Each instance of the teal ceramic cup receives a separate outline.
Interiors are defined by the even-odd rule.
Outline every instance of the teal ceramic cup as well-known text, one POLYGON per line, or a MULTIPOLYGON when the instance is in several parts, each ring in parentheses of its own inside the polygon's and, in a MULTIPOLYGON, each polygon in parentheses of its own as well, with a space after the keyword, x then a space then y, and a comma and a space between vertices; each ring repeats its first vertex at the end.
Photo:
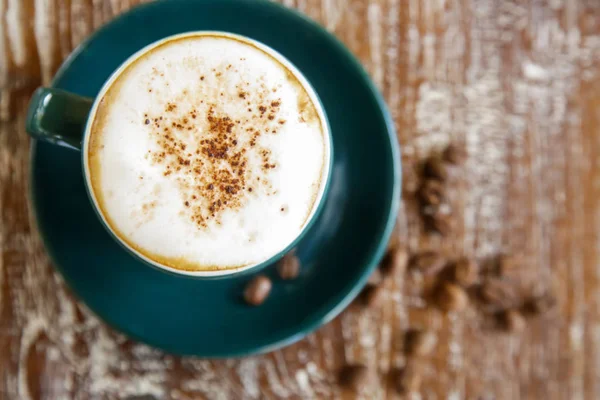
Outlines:
POLYGON ((297 246, 298 242, 302 239, 318 217, 327 194, 333 161, 333 151, 331 134, 323 106, 311 84, 295 66, 282 55, 273 49, 255 40, 239 35, 225 32, 205 31, 196 31, 166 37, 139 50, 117 68, 103 85, 98 95, 93 99, 88 98, 55 88, 40 88, 34 93, 30 103, 26 123, 26 130, 34 138, 81 152, 81 165, 88 196, 98 217, 111 236, 129 252, 145 263, 164 271, 196 278, 207 278, 227 276, 245 271, 261 269, 274 263, 297 246), (123 237, 114 230, 101 208, 91 185, 89 154, 90 138, 94 135, 93 128, 99 104, 115 82, 119 81, 124 71, 134 62, 158 47, 179 39, 202 36, 216 36, 244 42, 263 51, 285 67, 301 84, 315 107, 322 125, 325 148, 325 163, 320 186, 316 199, 307 219, 299 233, 291 242, 264 261, 233 268, 184 269, 151 258, 134 247, 123 237))

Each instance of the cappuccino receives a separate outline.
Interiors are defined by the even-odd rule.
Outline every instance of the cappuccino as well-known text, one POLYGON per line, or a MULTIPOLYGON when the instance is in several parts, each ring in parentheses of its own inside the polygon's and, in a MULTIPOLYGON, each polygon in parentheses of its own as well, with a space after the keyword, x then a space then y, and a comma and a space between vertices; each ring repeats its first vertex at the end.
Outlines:
POLYGON ((288 246, 301 232, 314 212, 322 194, 329 167, 330 147, 323 114, 312 90, 294 68, 278 54, 262 45, 233 35, 214 33, 198 33, 177 37, 157 44, 126 65, 111 81, 96 106, 86 147, 87 173, 91 186, 91 194, 105 222, 120 240, 149 260, 178 270, 199 271, 230 269, 253 265, 266 260, 288 246))

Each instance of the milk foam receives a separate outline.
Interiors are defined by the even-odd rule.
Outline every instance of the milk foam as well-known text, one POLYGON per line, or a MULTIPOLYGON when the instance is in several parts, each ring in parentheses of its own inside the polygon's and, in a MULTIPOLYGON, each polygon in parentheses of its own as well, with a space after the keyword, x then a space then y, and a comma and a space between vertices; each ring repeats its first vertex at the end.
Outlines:
POLYGON ((231 38, 214 36, 192 36, 164 43, 130 64, 111 85, 98 106, 88 147, 89 171, 94 196, 108 224, 121 239, 148 258, 178 269, 195 270, 231 268, 262 262, 285 248, 305 226, 319 196, 327 169, 328 148, 321 118, 306 91, 291 72, 275 59, 257 47, 231 38))

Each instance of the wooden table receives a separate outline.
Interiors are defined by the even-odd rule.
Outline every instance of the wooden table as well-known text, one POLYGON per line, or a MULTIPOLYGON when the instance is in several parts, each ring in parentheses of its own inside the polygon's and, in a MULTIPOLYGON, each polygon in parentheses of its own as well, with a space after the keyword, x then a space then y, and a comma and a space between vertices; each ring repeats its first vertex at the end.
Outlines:
POLYGON ((489 329, 474 306, 462 313, 445 315, 422 300, 420 280, 402 273, 385 283, 386 300, 380 308, 349 310, 296 345, 263 356, 221 361, 174 357, 126 339, 103 324, 74 299, 51 266, 31 222, 27 200, 29 140, 24 131, 24 111, 30 93, 38 85, 48 83, 62 60, 92 31, 139 1, 133 0, 0 0, 0 399, 190 399, 355 398, 337 384, 337 370, 345 363, 365 363, 378 372, 378 378, 365 386, 359 397, 372 399, 397 398, 389 371, 404 364, 403 333, 410 327, 427 327, 439 332, 437 351, 427 360, 420 396, 429 399, 597 399, 600 393, 600 0, 551 0, 289 0, 284 2, 321 22, 356 54, 384 93, 397 125, 405 167, 451 140, 468 150, 468 159, 451 188, 458 227, 446 239, 424 234, 414 198, 407 197, 398 220, 397 239, 413 251, 432 247, 453 255, 462 254, 483 258, 505 252, 526 256, 526 273, 541 285, 552 286, 558 301, 557 311, 531 321, 520 335, 489 329))

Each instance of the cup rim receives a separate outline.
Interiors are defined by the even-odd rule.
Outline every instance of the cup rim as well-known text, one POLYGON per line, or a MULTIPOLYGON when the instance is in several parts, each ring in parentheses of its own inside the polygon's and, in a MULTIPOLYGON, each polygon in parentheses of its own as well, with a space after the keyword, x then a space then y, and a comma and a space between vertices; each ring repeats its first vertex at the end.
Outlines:
POLYGON ((256 272, 276 262, 295 248, 314 224, 322 210, 329 190, 334 157, 333 139, 329 122, 322 102, 313 86, 293 63, 276 50, 257 40, 238 34, 224 31, 210 30, 194 30, 164 37, 143 47, 130 56, 112 72, 95 97, 87 119, 83 136, 81 152, 83 174, 86 192, 96 214, 109 235, 123 248, 139 260, 156 269, 175 275, 199 279, 220 279, 243 275, 256 272), (285 247, 261 262, 238 267, 209 270, 184 270, 164 265, 151 259, 131 246, 114 231, 101 211, 91 184, 90 171, 88 160, 88 149, 92 126, 100 102, 106 93, 126 68, 149 51, 171 41, 194 36, 212 36, 229 38, 244 42, 256 47, 274 58, 293 74, 307 92, 316 108, 320 118, 326 145, 327 162, 322 165, 325 169, 318 195, 307 221, 296 237, 285 247))

